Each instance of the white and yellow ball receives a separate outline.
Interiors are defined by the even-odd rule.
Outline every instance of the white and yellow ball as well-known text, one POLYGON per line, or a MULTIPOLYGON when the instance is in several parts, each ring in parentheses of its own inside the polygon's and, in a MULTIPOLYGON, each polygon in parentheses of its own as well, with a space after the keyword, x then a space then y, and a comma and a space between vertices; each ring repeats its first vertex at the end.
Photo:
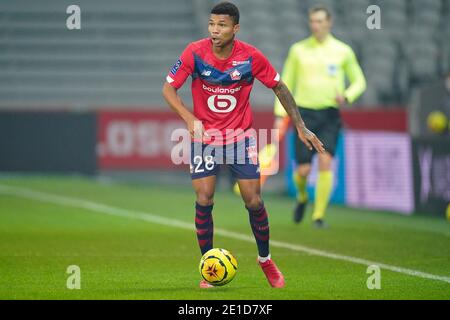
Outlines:
POLYGON ((235 276, 237 268, 237 261, 233 255, 228 251, 224 249, 218 248, 213 248, 207 252, 203 255, 200 261, 199 268, 200 273, 203 279, 209 283, 215 286, 222 286, 230 282, 235 276))

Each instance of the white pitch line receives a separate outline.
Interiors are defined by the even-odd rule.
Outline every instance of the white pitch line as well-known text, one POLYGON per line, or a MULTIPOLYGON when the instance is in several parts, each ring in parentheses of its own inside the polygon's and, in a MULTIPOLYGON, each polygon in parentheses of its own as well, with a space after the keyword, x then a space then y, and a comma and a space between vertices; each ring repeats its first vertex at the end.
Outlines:
MULTIPOLYGON (((174 219, 167 218, 145 212, 119 208, 91 201, 75 198, 46 193, 24 188, 4 185, 0 185, 0 193, 54 204, 79 208, 92 211, 120 217, 142 220, 152 223, 190 230, 195 230, 193 223, 189 223, 174 219)), ((450 283, 450 277, 431 274, 420 271, 386 264, 350 256, 343 255, 294 244, 274 240, 270 240, 271 246, 305 253, 313 255, 338 260, 369 266, 376 265, 383 269, 395 272, 417 277, 450 283)), ((251 236, 223 229, 215 228, 214 232, 219 235, 230 238, 254 243, 255 239, 251 236)))

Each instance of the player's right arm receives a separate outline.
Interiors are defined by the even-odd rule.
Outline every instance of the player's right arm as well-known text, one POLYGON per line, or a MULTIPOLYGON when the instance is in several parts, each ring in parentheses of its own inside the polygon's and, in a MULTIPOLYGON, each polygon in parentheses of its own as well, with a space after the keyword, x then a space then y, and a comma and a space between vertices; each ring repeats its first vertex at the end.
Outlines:
POLYGON ((192 137, 202 137, 204 131, 200 121, 194 115, 186 106, 179 95, 177 91, 184 83, 188 76, 192 74, 194 69, 194 59, 190 44, 184 51, 172 68, 166 78, 166 81, 163 86, 162 95, 172 110, 174 110, 186 123, 188 130, 192 137))
POLYGON ((204 131, 200 121, 193 115, 185 105, 180 97, 177 92, 177 89, 173 87, 167 82, 163 86, 162 94, 164 98, 168 104, 185 122, 189 132, 190 132, 191 137, 195 137, 198 138, 202 137, 204 131))

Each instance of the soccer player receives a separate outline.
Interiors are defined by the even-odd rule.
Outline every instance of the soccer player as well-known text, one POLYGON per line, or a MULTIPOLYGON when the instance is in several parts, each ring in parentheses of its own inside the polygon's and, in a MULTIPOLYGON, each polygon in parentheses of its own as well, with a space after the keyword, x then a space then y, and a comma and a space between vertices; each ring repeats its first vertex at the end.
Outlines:
MULTIPOLYGON (((269 250, 269 228, 268 215, 260 193, 260 177, 255 136, 252 135, 252 114, 249 103, 249 96, 255 78, 274 91, 294 123, 300 140, 310 148, 315 147, 319 152, 323 152, 322 142, 311 132, 307 129, 298 111, 294 99, 278 74, 263 54, 256 48, 234 38, 239 29, 239 10, 233 3, 223 2, 215 5, 210 14, 208 30, 210 37, 189 44, 168 74, 163 89, 163 95, 168 104, 185 122, 193 140, 191 144, 191 174, 192 184, 196 194, 195 221, 198 241, 202 255, 213 248, 213 222, 212 213, 216 179, 221 159, 226 157, 226 162, 239 183, 242 197, 249 214, 250 223, 258 249, 258 261, 271 287, 280 288, 284 286, 284 277, 271 258, 269 250), (189 110, 176 92, 181 87, 188 76, 192 77, 193 114, 189 110), (225 138, 219 139, 216 134, 213 142, 211 132, 218 132, 225 138), (209 154, 205 155, 212 145, 216 147, 209 154), (243 150, 243 155, 237 151, 243 150)), ((201 288, 212 287, 203 280, 199 283, 201 288)))
MULTIPOLYGON (((319 166, 319 172, 315 188, 315 201, 312 219, 315 226, 319 228, 326 227, 324 220, 325 213, 333 186, 333 172, 331 167, 341 125, 339 107, 352 102, 358 98, 365 89, 366 85, 364 76, 353 51, 349 46, 333 37, 331 33, 332 21, 330 12, 325 6, 316 6, 309 10, 309 22, 312 35, 308 38, 292 45, 285 63, 282 75, 282 79, 293 93, 301 115, 311 130, 315 132, 324 145, 326 152, 318 154, 319 166), (348 79, 351 85, 345 89, 345 75, 348 79)), ((299 139, 296 139, 295 146, 296 161, 298 165, 294 175, 294 180, 297 190, 297 203, 294 212, 294 220, 297 224, 302 220, 308 200, 307 191, 307 178, 311 170, 311 162, 314 151, 303 147, 299 139)), ((286 117, 286 112, 278 99, 275 103, 275 128, 279 127, 282 117, 286 117)))

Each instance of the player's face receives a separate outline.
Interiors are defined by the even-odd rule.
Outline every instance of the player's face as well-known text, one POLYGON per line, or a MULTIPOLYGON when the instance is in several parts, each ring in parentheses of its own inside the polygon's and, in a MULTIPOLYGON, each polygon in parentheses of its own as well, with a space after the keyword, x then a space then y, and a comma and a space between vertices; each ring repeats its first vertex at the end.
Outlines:
POLYGON ((331 19, 328 18, 326 12, 322 11, 318 11, 311 14, 310 13, 309 22, 310 28, 313 35, 315 37, 318 39, 322 39, 330 32, 332 24, 331 19))
POLYGON ((221 15, 211 14, 210 16, 208 28, 209 33, 212 40, 213 46, 218 47, 223 47, 230 43, 233 39, 235 34, 239 31, 239 24, 235 24, 231 17, 228 15, 221 15))

